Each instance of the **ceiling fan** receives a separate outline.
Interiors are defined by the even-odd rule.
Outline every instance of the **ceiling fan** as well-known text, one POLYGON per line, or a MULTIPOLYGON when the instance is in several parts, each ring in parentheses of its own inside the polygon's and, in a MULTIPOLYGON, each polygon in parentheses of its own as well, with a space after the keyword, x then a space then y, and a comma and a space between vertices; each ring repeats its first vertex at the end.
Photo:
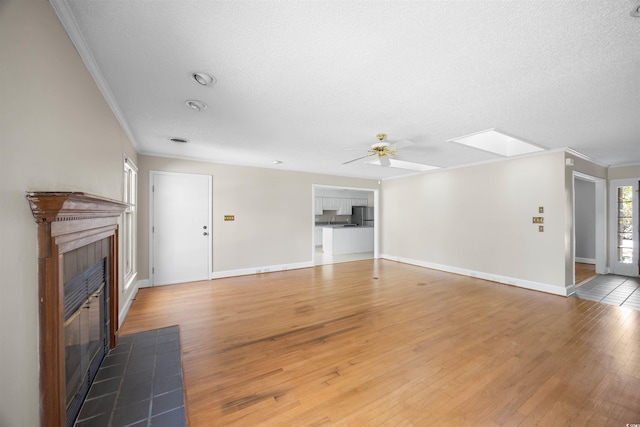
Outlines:
POLYGON ((389 157, 396 155, 398 149, 413 144, 411 141, 403 140, 392 144, 386 141, 385 142, 387 134, 381 133, 376 135, 378 142, 373 144, 368 150, 368 154, 345 162, 342 164, 348 164, 372 156, 378 156, 381 166, 386 167, 391 164, 389 157))

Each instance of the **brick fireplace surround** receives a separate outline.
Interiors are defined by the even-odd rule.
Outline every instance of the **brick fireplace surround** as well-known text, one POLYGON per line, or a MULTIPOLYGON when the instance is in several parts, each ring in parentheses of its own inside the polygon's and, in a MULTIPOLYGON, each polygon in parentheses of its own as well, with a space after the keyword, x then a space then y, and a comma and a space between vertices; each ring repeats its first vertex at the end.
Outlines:
POLYGON ((107 286, 109 298, 107 311, 109 320, 108 339, 110 348, 115 347, 118 330, 118 218, 128 205, 122 202, 78 192, 28 192, 26 195, 37 225, 38 256, 39 316, 40 405, 40 426, 54 427, 66 425, 65 378, 64 296, 63 288, 65 273, 65 254, 104 239, 107 243, 107 286))

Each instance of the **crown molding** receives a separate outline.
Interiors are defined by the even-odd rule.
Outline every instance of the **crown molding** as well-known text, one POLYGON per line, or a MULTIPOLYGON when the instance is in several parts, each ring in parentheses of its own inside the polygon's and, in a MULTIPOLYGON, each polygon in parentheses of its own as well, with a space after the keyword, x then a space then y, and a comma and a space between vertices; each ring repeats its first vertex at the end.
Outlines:
POLYGON ((610 166, 610 168, 620 168, 633 167, 640 166, 640 163, 626 163, 628 164, 624 164, 614 165, 610 166))
POLYGON ((602 167, 607 168, 611 167, 611 165, 604 163, 603 163, 576 150, 569 147, 567 147, 563 149, 566 153, 597 165, 602 167))

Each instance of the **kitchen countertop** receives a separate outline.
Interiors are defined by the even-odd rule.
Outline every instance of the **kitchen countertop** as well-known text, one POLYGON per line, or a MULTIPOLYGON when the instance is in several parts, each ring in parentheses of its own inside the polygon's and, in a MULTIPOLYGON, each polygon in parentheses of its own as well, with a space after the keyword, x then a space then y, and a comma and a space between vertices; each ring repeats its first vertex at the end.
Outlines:
POLYGON ((324 225, 318 226, 323 228, 342 229, 351 229, 370 228, 374 228, 371 226, 366 226, 348 225, 344 225, 333 224, 329 225, 324 225))
POLYGON ((315 223, 316 228, 317 227, 330 228, 373 228, 373 226, 363 226, 355 225, 347 223, 315 223))

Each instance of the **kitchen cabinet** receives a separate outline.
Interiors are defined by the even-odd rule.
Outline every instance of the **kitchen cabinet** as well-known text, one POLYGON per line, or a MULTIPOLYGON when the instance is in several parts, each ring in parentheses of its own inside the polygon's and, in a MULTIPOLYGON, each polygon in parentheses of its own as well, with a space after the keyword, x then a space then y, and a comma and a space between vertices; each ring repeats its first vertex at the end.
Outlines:
POLYGON ((351 199, 342 198, 337 200, 339 200, 339 206, 337 210, 337 215, 352 215, 352 206, 351 199))
POLYGON ((323 198, 321 197, 315 197, 314 200, 314 205, 315 215, 322 215, 323 213, 323 198))
POLYGON ((338 198, 334 198, 324 197, 323 200, 322 207, 323 205, 323 210, 332 210, 337 211, 340 207, 340 199, 338 198))
MULTIPOLYGON (((367 202, 367 199, 335 198, 337 197, 322 197, 322 209, 336 211, 336 215, 351 215, 352 211, 353 201, 357 201, 355 206, 366 206, 367 202)), ((322 212, 318 213, 316 210, 316 214, 321 214, 322 212)), ((316 202, 316 206, 318 206, 318 202, 316 202)))
POLYGON ((328 255, 335 255, 353 253, 374 252, 374 227, 341 227, 335 228, 329 227, 325 227, 321 230, 323 231, 322 244, 323 252, 328 255))

